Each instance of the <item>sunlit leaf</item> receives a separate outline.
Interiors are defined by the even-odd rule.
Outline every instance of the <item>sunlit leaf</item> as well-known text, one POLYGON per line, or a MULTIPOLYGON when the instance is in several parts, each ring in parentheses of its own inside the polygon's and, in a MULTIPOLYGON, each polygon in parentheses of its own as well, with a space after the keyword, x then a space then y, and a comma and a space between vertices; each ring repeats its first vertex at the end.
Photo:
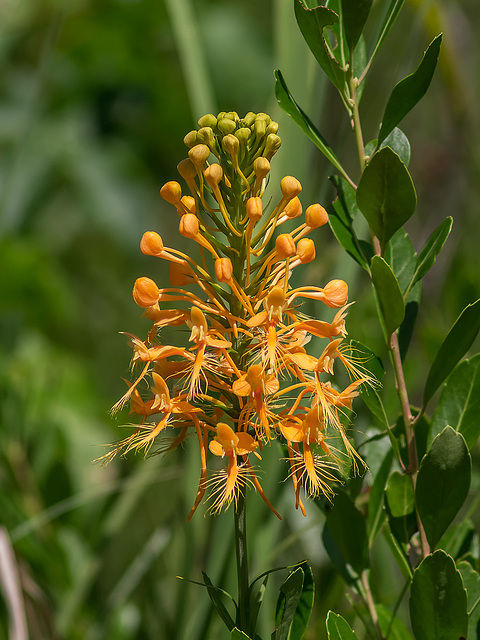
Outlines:
POLYGON ((460 573, 456 568, 454 560, 442 550, 438 550, 433 554, 427 556, 415 570, 412 582, 410 600, 410 613, 412 627, 416 640, 459 640, 467 637, 468 622, 467 605, 467 596, 460 573))
POLYGON ((331 611, 329 611, 327 617, 326 624, 328 636, 328 640, 357 640, 357 636, 348 623, 342 616, 331 611))
POLYGON ((383 248, 396 231, 410 218, 416 208, 416 193, 411 177, 405 165, 397 154, 389 147, 384 147, 375 153, 364 170, 357 189, 357 203, 383 248))
POLYGON ((415 497, 418 511, 425 530, 426 536, 431 548, 435 548, 441 537, 451 523, 466 499, 471 481, 471 459, 464 438, 448 425, 434 440, 429 451, 422 459, 417 478, 415 497))
POLYGON ((439 387, 448 376, 459 361, 469 349, 476 337, 480 328, 480 299, 473 303, 467 306, 462 312, 445 339, 440 348, 430 369, 425 386, 423 402, 423 406, 425 407, 439 387))
POLYGON ((380 145, 386 137, 413 108, 425 94, 430 84, 436 67, 442 39, 441 33, 431 43, 427 49, 418 68, 413 73, 402 80, 395 86, 387 103, 383 117, 378 139, 380 145))

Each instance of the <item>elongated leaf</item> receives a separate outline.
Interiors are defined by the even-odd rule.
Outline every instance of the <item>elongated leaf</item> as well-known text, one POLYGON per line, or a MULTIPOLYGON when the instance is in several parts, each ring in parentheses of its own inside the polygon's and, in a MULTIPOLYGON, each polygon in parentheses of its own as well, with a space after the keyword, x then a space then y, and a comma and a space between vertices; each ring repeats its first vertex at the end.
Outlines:
POLYGON ((410 477, 395 470, 389 477, 386 488, 386 496, 391 513, 395 517, 402 517, 414 512, 415 506, 415 500, 411 476, 410 477))
POLYGON ((469 615, 469 620, 467 640, 478 640, 478 627, 480 620, 480 576, 478 572, 474 570, 468 562, 463 561, 459 563, 457 567, 462 576, 463 582, 467 592, 467 608, 469 615))
POLYGON ((387 637, 387 633, 389 630, 388 640, 413 640, 411 635, 403 623, 399 618, 395 617, 392 624, 391 622, 392 614, 384 605, 375 603, 375 608, 377 612, 380 627, 385 637, 387 637))
POLYGON ((329 223, 331 228, 339 243, 352 258, 365 270, 369 271, 369 264, 373 251, 371 245, 358 239, 353 228, 353 220, 357 212, 357 207, 355 197, 355 191, 347 181, 337 176, 332 176, 331 180, 337 189, 337 197, 333 203, 327 208, 329 216, 329 223))
POLYGON ((424 277, 434 264, 437 257, 450 233, 453 222, 453 217, 447 217, 435 230, 428 239, 424 247, 418 256, 414 274, 408 288, 410 289, 416 284, 415 283, 424 277))
POLYGON ((206 573, 202 571, 203 580, 205 585, 206 585, 208 594, 215 608, 225 624, 230 631, 236 626, 233 620, 224 605, 221 599, 221 591, 215 587, 206 573))
POLYGON ((327 528, 346 562, 359 574, 368 566, 369 557, 368 546, 368 538, 365 520, 360 512, 356 508, 353 502, 348 495, 343 492, 339 492, 335 498, 333 506, 327 513, 325 528, 327 528), (348 522, 348 526, 344 525, 348 522))
POLYGON ((471 459, 464 438, 452 428, 448 426, 435 438, 430 449, 422 460, 418 474, 416 488, 416 502, 418 511, 425 529, 426 536, 431 548, 435 548, 441 537, 453 520, 464 502, 469 490, 471 478, 471 459))
POLYGON ((357 636, 348 623, 342 616, 331 611, 329 611, 327 616, 326 625, 328 636, 328 640, 358 640, 357 636))
POLYGON ((472 358, 460 362, 452 372, 442 390, 439 402, 432 417, 431 430, 429 437, 430 441, 434 439, 448 424, 462 434, 470 451, 480 436, 480 353, 472 358))
POLYGON ((467 637, 468 622, 467 605, 467 596, 460 573, 456 568, 454 560, 442 550, 437 550, 434 554, 427 556, 415 571, 412 582, 410 601, 410 613, 412 627, 416 640, 459 640, 467 637))
POLYGON ((448 334, 440 348, 430 369, 427 379, 424 392, 423 405, 425 407, 439 387, 448 376, 459 361, 469 349, 476 337, 480 328, 480 299, 468 306, 464 309, 448 334))
POLYGON ((337 25, 339 22, 339 16, 333 11, 323 6, 319 6, 314 8, 309 8, 300 0, 295 0, 294 4, 295 16, 301 32, 308 46, 324 71, 332 83, 342 92, 344 88, 345 78, 345 71, 340 65, 330 48, 324 36, 323 30, 327 26, 337 25))
POLYGON ((372 56, 372 60, 375 58, 382 45, 386 38, 398 15, 400 11, 403 6, 405 0, 392 0, 388 10, 386 14, 376 42, 372 56))
POLYGON ((357 189, 357 204, 380 242, 383 251, 387 242, 393 235, 412 215, 416 206, 416 193, 411 177, 405 165, 397 154, 389 147, 383 147, 374 154, 363 173, 357 189))
POLYGON ((249 636, 242 631, 235 627, 235 628, 231 630, 230 640, 251 640, 249 636))
MULTIPOLYGON (((401 129, 395 127, 383 141, 380 146, 380 148, 387 146, 391 148, 400 158, 407 168, 409 164, 411 155, 411 147, 408 139, 401 129)), ((372 150, 376 148, 377 142, 376 140, 372 150)))
POLYGON ((413 108, 425 94, 430 84, 436 67, 442 39, 441 33, 431 42, 424 55, 421 62, 416 71, 399 82, 394 88, 386 106, 378 138, 379 145, 393 129, 413 108))
POLYGON ((399 329, 398 336, 401 359, 404 361, 412 338, 417 317, 421 298, 422 283, 418 282, 409 292, 405 299, 405 316, 399 329))
POLYGON ((296 609, 292 622, 289 636, 289 640, 301 640, 303 637, 308 625, 312 611, 314 602, 315 588, 313 574, 311 569, 307 562, 304 562, 300 565, 303 570, 304 574, 301 596, 296 609))
POLYGON ((280 588, 280 593, 277 601, 276 616, 276 629, 272 636, 272 640, 286 640, 289 634, 290 628, 299 602, 301 597, 304 579, 304 573, 303 568, 299 567, 291 572, 280 588))
POLYGON ((371 263, 372 280, 376 290, 385 324, 389 336, 399 327, 403 320, 405 313, 405 308, 402 294, 397 280, 391 268, 384 259, 379 256, 374 256, 371 263))
POLYGON ((386 246, 385 259, 391 267, 398 281, 399 286, 402 292, 406 290, 412 279, 415 269, 417 261, 417 257, 412 243, 408 234, 403 229, 399 229, 393 236, 386 246))
POLYGON ((368 502, 368 517, 369 539, 370 547, 380 530, 385 518, 383 507, 384 492, 387 480, 389 475, 393 460, 393 449, 389 449, 373 481, 368 502))
POLYGON ((372 6, 372 0, 341 0, 341 17, 346 41, 350 51, 354 50, 361 35, 372 6))
POLYGON ((280 107, 288 114, 307 136, 322 152, 325 156, 342 175, 346 175, 342 166, 331 147, 318 131, 310 119, 295 101, 289 91, 282 74, 279 70, 275 70, 275 94, 280 107))

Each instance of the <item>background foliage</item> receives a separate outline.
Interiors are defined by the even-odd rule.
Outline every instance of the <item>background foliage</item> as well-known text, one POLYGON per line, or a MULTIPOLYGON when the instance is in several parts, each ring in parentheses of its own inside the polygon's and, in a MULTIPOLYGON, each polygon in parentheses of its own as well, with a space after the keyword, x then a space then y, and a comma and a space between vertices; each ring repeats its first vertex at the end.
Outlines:
MULTIPOLYGON (((30 638, 113 639, 223 637, 204 590, 174 576, 199 579, 204 568, 215 583, 229 586, 232 537, 231 513, 184 523, 198 481, 188 448, 164 460, 135 458, 117 461, 106 469, 90 462, 104 451, 98 445, 117 439, 117 427, 107 411, 122 393, 130 352, 119 331, 145 332, 145 325, 131 297, 131 285, 140 274, 159 278, 158 267, 139 253, 138 244, 144 230, 153 229, 180 242, 171 210, 158 196, 158 187, 176 176, 176 163, 186 155, 181 139, 202 113, 222 110, 267 111, 279 122, 283 145, 274 164, 278 177, 291 172, 304 183, 305 203, 315 198, 327 205, 334 193, 327 179, 330 169, 306 138, 276 107, 272 69, 280 68, 298 103, 317 119, 333 147, 356 166, 357 158, 341 119, 339 100, 320 77, 294 22, 292 1, 174 0, 8 0, 0 5, 0 517, 13 545, 25 591, 30 638)), ((474 1, 422 2, 410 0, 372 71, 382 96, 415 67, 426 45, 440 30, 445 33, 440 65, 427 95, 401 125, 414 143, 410 169, 416 183, 419 213, 408 228, 419 249, 439 222, 452 213, 456 221, 447 245, 423 286, 423 320, 414 337, 415 355, 430 363, 461 309, 479 297, 478 210, 480 177, 477 64, 479 23, 474 1)), ((251 500, 250 525, 253 572, 310 559, 316 582, 316 605, 307 638, 326 638, 325 616, 330 607, 348 619, 352 611, 342 583, 322 550, 323 515, 311 507, 307 520, 293 512, 274 460, 266 488, 284 513, 284 522, 275 523, 259 501, 251 500)), ((350 336, 372 346, 383 343, 367 282, 331 237, 312 267, 312 282, 338 277, 349 281, 353 305, 348 324, 350 336)), ((385 563, 386 553, 379 542, 372 565, 376 598, 388 606, 396 593, 394 568, 385 563)), ((368 116, 375 122, 385 107, 372 92, 361 101, 368 140, 368 116)), ((7 608, 0 597, 0 638, 8 638, 7 608)), ((473 489, 479 490, 479 450, 473 449, 473 489)), ((358 430, 369 430, 368 415, 358 402, 358 430)), ((409 369, 408 358, 404 366, 412 389, 423 369, 409 369)), ((272 627, 267 619, 261 636, 272 627)))

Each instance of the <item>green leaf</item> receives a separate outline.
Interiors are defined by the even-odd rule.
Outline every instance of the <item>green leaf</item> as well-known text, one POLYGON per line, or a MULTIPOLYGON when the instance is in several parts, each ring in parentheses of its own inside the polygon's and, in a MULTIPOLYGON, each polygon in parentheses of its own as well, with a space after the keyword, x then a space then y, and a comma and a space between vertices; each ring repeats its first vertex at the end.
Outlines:
POLYGON ((207 574, 203 570, 202 573, 203 579, 206 586, 208 594, 215 608, 223 621, 227 627, 230 631, 236 626, 233 620, 224 605, 220 597, 223 591, 214 586, 207 574))
POLYGON ((385 638, 388 637, 388 640, 413 640, 411 635, 403 623, 399 618, 395 617, 392 623, 392 614, 384 605, 376 603, 375 607, 378 617, 380 628, 385 638))
MULTIPOLYGON (((380 145, 381 148, 388 146, 398 155, 407 168, 409 164, 411 153, 411 149, 409 141, 406 135, 399 128, 395 127, 380 145)), ((375 148, 378 141, 375 141, 375 148)))
POLYGON ((359 574, 368 566, 369 557, 368 538, 365 520, 361 512, 357 510, 353 502, 348 495, 341 491, 335 496, 333 507, 326 512, 326 520, 325 527, 330 533, 345 561, 359 574))
POLYGON ((333 26, 339 24, 339 16, 333 11, 323 6, 319 6, 312 9, 306 7, 304 2, 300 0, 295 0, 294 4, 295 16, 299 27, 305 41, 325 73, 336 88, 343 92, 345 81, 345 71, 340 65, 324 36, 323 30, 327 26, 333 26))
POLYGON ((452 428, 448 426, 435 438, 430 449, 422 460, 418 474, 415 493, 417 507, 430 547, 434 548, 462 506, 468 493, 471 479, 471 459, 464 438, 452 428))
POLYGON ((455 526, 448 529, 439 542, 438 547, 442 549, 455 559, 464 555, 470 551, 475 534, 475 527, 470 519, 463 519, 455 523, 455 526))
POLYGON ((416 193, 411 177, 405 165, 397 154, 389 147, 383 147, 372 156, 363 173, 357 189, 357 203, 359 207, 374 233, 378 237, 383 251, 387 242, 393 235, 412 215, 416 206, 416 193))
POLYGON ((462 576, 464 586, 467 592, 467 610, 470 617, 469 622, 469 633, 468 638, 472 637, 476 640, 477 636, 476 632, 478 623, 480 618, 480 576, 478 572, 474 570, 468 562, 463 561, 456 565, 462 576))
POLYGON ((314 602, 315 588, 314 580, 312 570, 306 561, 299 566, 303 569, 304 577, 301 596, 299 601, 293 618, 289 636, 289 640, 301 640, 303 637, 308 625, 312 611, 314 602))
POLYGON ((417 257, 412 243, 408 234, 403 229, 399 229, 393 236, 386 246, 385 259, 391 267, 398 281, 401 291, 405 291, 412 279, 416 267, 417 257))
POLYGON ((288 636, 293 619, 302 594, 304 578, 304 572, 301 566, 291 572, 280 588, 280 593, 277 601, 276 614, 275 618, 276 622, 276 629, 272 635, 272 640, 286 640, 288 636))
MULTIPOLYGON (((360 342, 352 340, 350 346, 353 357, 361 363, 361 367, 365 374, 370 375, 380 384, 385 372, 380 359, 367 347, 360 342)), ((389 424, 382 401, 376 387, 372 384, 365 384, 361 386, 361 396, 366 405, 369 409, 386 428, 389 424)))
POLYGON ((376 42, 372 56, 372 60, 375 58, 378 52, 386 38, 398 15, 403 5, 405 0, 392 0, 388 10, 386 14, 376 42))
POLYGON ((470 451, 480 436, 480 421, 478 417, 480 413, 480 353, 472 358, 462 361, 457 365, 448 378, 442 390, 439 401, 432 418, 430 440, 434 439, 448 424, 463 435, 470 451))
POLYGON ((380 145, 386 137, 413 108, 425 94, 431 82, 436 66, 439 54, 442 38, 440 33, 431 43, 427 49, 416 71, 399 82, 394 88, 386 106, 378 138, 380 145))
POLYGON ((329 610, 326 621, 326 625, 328 636, 328 640, 358 640, 357 636, 345 619, 332 611, 329 610))
POLYGON ((361 35, 372 6, 372 0, 341 0, 341 19, 346 42, 350 51, 353 51, 361 35))
POLYGON ((460 572, 456 569, 454 560, 442 550, 438 550, 426 557, 415 571, 412 582, 410 601, 410 612, 412 628, 416 640, 459 640, 467 637, 468 622, 467 605, 467 596, 460 572))
POLYGON ((414 512, 415 506, 415 500, 411 476, 410 477, 395 470, 388 480, 386 488, 386 496, 391 514, 395 517, 402 517, 414 512))
POLYGON ((371 262, 371 269, 372 279, 377 295, 388 335, 390 335, 399 327, 403 320, 405 313, 405 308, 402 294, 397 280, 391 268, 384 259, 379 256, 374 256, 371 262))
POLYGON ((230 640, 251 640, 249 636, 247 635, 242 631, 235 627, 235 628, 231 630, 230 640))
POLYGON ((345 180, 337 176, 331 176, 331 180, 335 186, 337 191, 337 197, 333 203, 327 208, 329 216, 329 223, 332 230, 339 243, 352 258, 363 268, 368 271, 370 259, 373 254, 373 249, 368 243, 360 241, 357 237, 353 228, 353 220, 357 212, 355 196, 355 192, 352 186, 345 180))
POLYGON ((413 276, 408 288, 411 289, 415 283, 424 277, 434 264, 437 257, 450 233, 453 222, 453 217, 447 217, 434 231, 430 236, 418 257, 413 276))
POLYGON ((480 328, 480 299, 468 306, 464 309, 448 334, 440 348, 428 374, 424 392, 423 405, 425 407, 441 384, 447 377, 459 361, 469 349, 476 337, 480 328))
POLYGON ((369 544, 371 545, 378 534, 384 521, 383 500, 385 488, 392 464, 393 460, 393 449, 389 449, 373 481, 368 502, 368 514, 369 544))
POLYGON ((421 282, 418 282, 409 292, 405 299, 405 316, 399 329, 398 337, 401 359, 404 360, 408 350, 415 326, 419 308, 421 295, 421 282))
POLYGON ((280 107, 288 114, 307 136, 320 150, 325 156, 342 175, 346 175, 345 171, 336 156, 334 152, 327 142, 318 131, 310 119, 295 101, 289 91, 282 74, 279 70, 274 70, 275 82, 275 95, 280 107))

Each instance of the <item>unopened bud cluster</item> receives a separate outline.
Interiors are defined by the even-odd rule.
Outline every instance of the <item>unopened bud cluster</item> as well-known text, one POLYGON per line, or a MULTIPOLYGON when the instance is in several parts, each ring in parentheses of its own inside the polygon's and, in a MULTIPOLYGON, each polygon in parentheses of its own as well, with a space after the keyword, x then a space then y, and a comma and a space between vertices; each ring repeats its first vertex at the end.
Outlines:
POLYGON ((293 289, 289 282, 292 271, 314 260, 317 252, 311 233, 328 222, 328 214, 318 202, 307 207, 302 221, 301 184, 293 175, 282 178, 277 203, 263 197, 272 158, 281 145, 277 125, 268 115, 249 113, 241 119, 235 111, 202 116, 196 129, 186 134, 187 157, 177 165, 182 182, 168 181, 159 194, 179 214, 179 234, 199 245, 199 260, 167 245, 156 231, 145 231, 140 244, 142 253, 169 261, 169 287, 142 276, 134 284, 133 297, 152 324, 146 340, 129 333, 137 375, 114 410, 127 403, 140 420, 138 428, 102 458, 107 461, 117 454, 135 450, 149 451, 154 443, 158 452, 174 450, 193 432, 199 447, 200 481, 191 517, 209 487, 212 511, 228 506, 248 486, 254 486, 268 506, 280 517, 264 493, 257 474, 263 447, 278 439, 285 443, 297 507, 305 513, 302 496, 332 495, 331 483, 340 481, 345 466, 356 466, 357 455, 346 434, 343 418, 363 382, 371 382, 344 342, 348 287, 343 280, 334 279, 322 286, 306 285, 293 289), (300 302, 308 297, 338 311, 332 321, 309 318, 300 312, 300 302), (188 345, 179 346, 165 344, 161 329, 167 326, 189 329, 188 345), (345 367, 353 382, 343 390, 335 387, 330 379, 337 361, 345 367), (306 348, 313 336, 324 341, 320 357, 309 355, 306 348), (210 472, 212 456, 224 458, 224 470, 210 472), (283 223, 288 222, 296 229, 284 231, 283 223))

